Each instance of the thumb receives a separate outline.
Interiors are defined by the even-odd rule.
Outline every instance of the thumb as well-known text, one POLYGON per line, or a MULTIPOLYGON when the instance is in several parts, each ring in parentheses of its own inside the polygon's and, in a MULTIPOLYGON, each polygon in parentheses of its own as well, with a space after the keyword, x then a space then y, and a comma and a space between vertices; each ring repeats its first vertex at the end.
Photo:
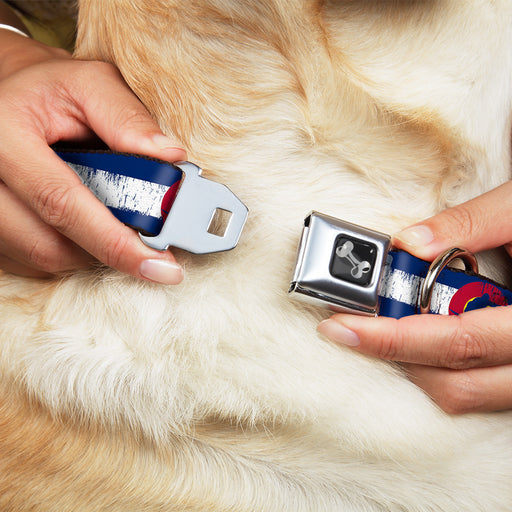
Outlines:
POLYGON ((430 261, 447 249, 455 246, 462 247, 474 253, 507 244, 512 240, 512 182, 507 182, 499 187, 460 205, 447 209, 436 215, 401 231, 393 237, 393 244, 397 247, 412 253, 420 258, 430 261))
POLYGON ((135 94, 131 91, 118 70, 113 66, 106 63, 95 62, 87 64, 98 68, 95 74, 95 81, 82 81, 77 96, 86 118, 86 124, 114 151, 140 154, 172 162, 186 159, 187 155, 180 142, 164 135, 157 123, 135 94), (101 94, 96 93, 100 90, 101 94))

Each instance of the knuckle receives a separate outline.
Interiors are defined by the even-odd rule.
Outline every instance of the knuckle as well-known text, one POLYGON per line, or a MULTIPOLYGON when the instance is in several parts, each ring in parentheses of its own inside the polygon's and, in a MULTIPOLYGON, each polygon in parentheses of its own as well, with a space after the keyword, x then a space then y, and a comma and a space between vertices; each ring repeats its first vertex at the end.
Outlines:
POLYGON ((450 338, 446 344, 446 352, 441 362, 444 367, 455 369, 460 369, 471 368, 477 366, 483 361, 487 360, 487 349, 485 341, 473 330, 466 325, 463 315, 458 317, 458 327, 453 332, 450 338))
POLYGON ((390 360, 400 360, 400 356, 403 352, 403 339, 398 328, 398 322, 396 322, 397 328, 387 330, 386 332, 382 332, 377 342, 375 355, 381 359, 390 360))
POLYGON ((41 219, 47 224, 53 227, 59 231, 69 227, 72 221, 71 213, 75 186, 67 187, 59 185, 51 184, 42 187, 35 192, 34 202, 36 211, 39 213, 41 219))
POLYGON ((32 245, 29 252, 28 257, 30 264, 37 269, 52 274, 56 274, 64 270, 63 261, 60 251, 54 249, 42 240, 35 240, 32 245))
POLYGON ((438 405, 446 412, 450 414, 462 414, 476 411, 480 409, 483 404, 480 394, 474 380, 471 377, 470 371, 461 370, 455 371, 449 373, 444 384, 442 395, 434 398, 438 405))
POLYGON ((465 240, 474 232, 475 212, 474 212, 464 204, 444 211, 445 217, 443 220, 443 225, 449 227, 450 233, 457 233, 459 237, 462 236, 465 240))
POLYGON ((387 360, 394 360, 396 357, 398 351, 396 350, 395 345, 390 338, 386 337, 381 337, 377 345, 376 350, 376 356, 382 359, 387 360))
POLYGON ((118 131, 119 136, 125 135, 124 130, 137 129, 146 127, 150 122, 151 126, 154 122, 150 116, 150 115, 143 105, 135 102, 132 106, 127 106, 121 111, 119 111, 119 118, 117 121, 120 128, 118 131))
POLYGON ((108 243, 104 245, 105 247, 105 256, 103 259, 103 263, 110 267, 115 269, 119 269, 122 265, 122 261, 126 253, 129 242, 128 237, 124 236, 122 237, 113 237, 108 239, 108 243))

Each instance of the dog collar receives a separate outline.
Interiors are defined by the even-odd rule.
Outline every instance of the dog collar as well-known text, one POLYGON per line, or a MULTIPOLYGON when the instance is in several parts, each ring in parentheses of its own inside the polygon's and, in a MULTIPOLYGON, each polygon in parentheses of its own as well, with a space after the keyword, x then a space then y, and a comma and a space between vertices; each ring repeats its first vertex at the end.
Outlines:
POLYGON ((119 220, 139 231, 142 241, 150 247, 165 251, 170 245, 197 254, 209 253, 230 250, 237 245, 248 214, 248 209, 226 186, 201 176, 202 170, 192 162, 181 162, 174 164, 139 156, 105 151, 90 151, 56 150, 57 155, 71 167, 99 200, 103 202, 119 220))
POLYGON ((388 235, 361 227, 317 212, 312 212, 305 220, 294 273, 289 292, 292 297, 315 304, 325 306, 336 312, 356 313, 371 316, 378 315, 398 318, 419 313, 427 313, 456 315, 474 309, 512 304, 512 291, 505 288, 477 274, 477 265, 475 257, 463 249, 452 248, 441 255, 431 264, 403 251, 391 248, 391 239, 388 235), (450 262, 458 257, 465 262, 466 271, 446 267, 450 262))

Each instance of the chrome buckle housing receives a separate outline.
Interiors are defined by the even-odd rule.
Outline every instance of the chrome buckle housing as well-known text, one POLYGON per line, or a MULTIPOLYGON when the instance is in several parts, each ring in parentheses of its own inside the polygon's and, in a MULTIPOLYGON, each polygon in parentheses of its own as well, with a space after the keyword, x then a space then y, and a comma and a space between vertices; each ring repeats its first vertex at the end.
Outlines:
POLYGON ((294 273, 288 293, 294 298, 316 305, 320 305, 337 312, 353 313, 370 316, 375 316, 378 312, 380 284, 391 243, 390 236, 317 212, 312 212, 305 218, 303 231, 299 245, 294 273))

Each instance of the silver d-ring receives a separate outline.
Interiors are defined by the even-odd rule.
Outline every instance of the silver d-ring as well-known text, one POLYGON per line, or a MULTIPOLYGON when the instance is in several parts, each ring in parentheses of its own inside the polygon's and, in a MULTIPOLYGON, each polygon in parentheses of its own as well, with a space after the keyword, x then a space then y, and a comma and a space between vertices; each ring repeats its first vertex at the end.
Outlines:
POLYGON ((421 286, 419 301, 419 305, 420 313, 424 314, 430 312, 430 307, 434 284, 442 270, 452 261, 456 259, 461 259, 464 263, 466 271, 471 271, 478 274, 478 263, 474 255, 465 249, 455 247, 447 250, 441 254, 432 262, 421 286))

